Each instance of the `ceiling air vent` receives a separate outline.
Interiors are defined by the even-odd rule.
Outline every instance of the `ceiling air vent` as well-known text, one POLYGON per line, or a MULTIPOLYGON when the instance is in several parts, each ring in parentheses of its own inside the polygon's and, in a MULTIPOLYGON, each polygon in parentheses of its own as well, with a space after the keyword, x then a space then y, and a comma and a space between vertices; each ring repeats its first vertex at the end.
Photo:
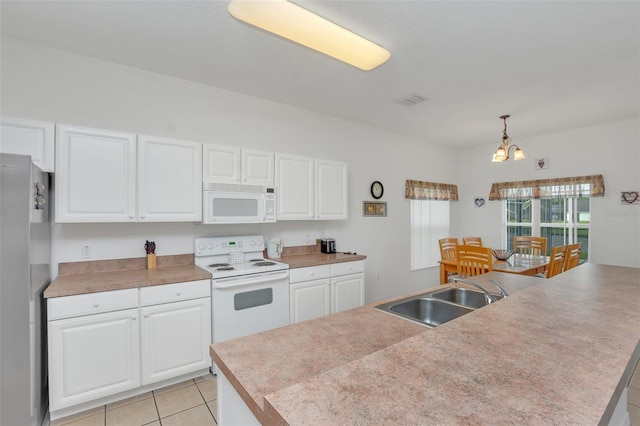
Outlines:
POLYGON ((415 94, 410 94, 394 101, 396 103, 407 106, 412 106, 428 99, 428 98, 415 94))

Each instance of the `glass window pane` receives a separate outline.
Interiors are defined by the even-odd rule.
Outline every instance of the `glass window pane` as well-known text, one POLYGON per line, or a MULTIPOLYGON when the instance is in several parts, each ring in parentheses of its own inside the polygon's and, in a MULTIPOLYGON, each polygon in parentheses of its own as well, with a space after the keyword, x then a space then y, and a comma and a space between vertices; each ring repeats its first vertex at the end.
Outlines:
POLYGON ((569 238, 569 229, 565 227, 548 227, 542 226, 540 229, 540 236, 547 238, 547 249, 546 256, 550 255, 551 249, 555 246, 564 245, 568 244, 569 238))
POLYGON ((566 199, 544 199, 540 201, 540 223, 565 223, 566 199))
POLYGON ((508 223, 531 223, 531 200, 506 200, 506 218, 508 223))
POLYGON ((582 244, 580 257, 581 261, 586 261, 588 258, 588 251, 589 229, 582 228, 578 228, 576 231, 576 242, 581 242, 582 244))
POLYGON ((580 224, 590 224, 590 198, 576 198, 575 201, 575 206, 574 210, 576 213, 575 223, 580 224))

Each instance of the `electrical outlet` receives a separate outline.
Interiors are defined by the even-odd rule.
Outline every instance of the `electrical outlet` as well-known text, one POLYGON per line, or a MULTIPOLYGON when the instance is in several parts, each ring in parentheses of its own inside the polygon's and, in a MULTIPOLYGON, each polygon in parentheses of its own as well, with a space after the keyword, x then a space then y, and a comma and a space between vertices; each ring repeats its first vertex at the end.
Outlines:
POLYGON ((92 258, 92 249, 91 245, 87 244, 83 244, 81 247, 81 257, 84 259, 92 258))

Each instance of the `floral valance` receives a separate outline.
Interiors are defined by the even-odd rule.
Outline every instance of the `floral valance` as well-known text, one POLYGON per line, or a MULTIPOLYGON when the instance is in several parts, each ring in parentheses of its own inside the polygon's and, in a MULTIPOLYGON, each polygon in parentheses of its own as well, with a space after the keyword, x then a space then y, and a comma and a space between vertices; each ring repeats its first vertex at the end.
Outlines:
POLYGON ((511 182, 493 183, 489 195, 489 200, 520 199, 566 198, 571 198, 603 196, 605 189, 603 175, 592 175, 588 176, 571 177, 523 181, 511 182))
POLYGON ((405 191, 405 199, 432 200, 449 200, 458 201, 458 190, 456 185, 452 184, 439 183, 410 180, 406 180, 405 191))

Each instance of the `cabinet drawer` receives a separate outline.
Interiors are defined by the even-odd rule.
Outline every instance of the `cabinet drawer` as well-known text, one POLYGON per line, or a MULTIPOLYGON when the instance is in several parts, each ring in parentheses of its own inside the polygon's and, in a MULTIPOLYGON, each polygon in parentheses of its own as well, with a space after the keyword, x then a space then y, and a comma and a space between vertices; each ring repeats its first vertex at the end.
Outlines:
POLYGON ((132 289, 119 290, 78 295, 47 299, 47 304, 48 320, 55 320, 93 314, 102 313, 138 307, 138 288, 132 289))
POLYGON ((293 283, 318 279, 327 278, 331 276, 331 265, 322 265, 318 266, 290 269, 290 283, 293 283))
POLYGON ((146 306, 205 297, 210 297, 211 281, 207 279, 202 280, 178 283, 161 285, 146 287, 140 289, 140 298, 141 306, 146 306))
POLYGON ((331 264, 331 276, 333 277, 335 276, 351 274, 364 272, 365 267, 364 266, 364 262, 362 259, 361 261, 345 262, 341 263, 337 263, 331 264))

